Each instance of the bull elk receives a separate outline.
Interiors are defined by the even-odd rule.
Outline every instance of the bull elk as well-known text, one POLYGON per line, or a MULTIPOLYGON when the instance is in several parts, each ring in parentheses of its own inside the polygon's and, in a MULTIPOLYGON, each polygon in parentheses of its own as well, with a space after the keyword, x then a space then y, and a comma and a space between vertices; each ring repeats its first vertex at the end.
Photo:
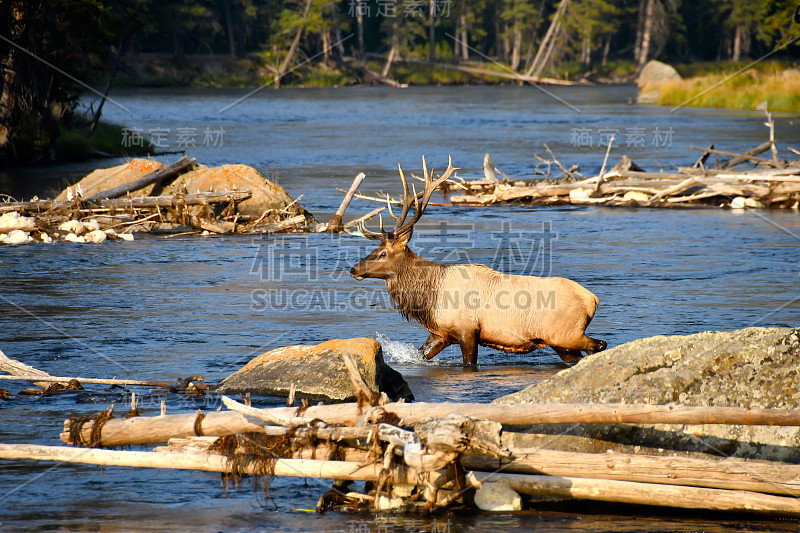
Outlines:
POLYGON ((399 168, 404 196, 400 212, 396 217, 387 198, 388 211, 395 220, 394 231, 386 232, 381 221, 381 233, 371 232, 361 225, 358 232, 367 239, 381 239, 380 245, 351 269, 350 274, 359 281, 366 277, 383 279, 390 294, 403 317, 418 320, 431 334, 419 350, 426 359, 431 359, 449 345, 459 343, 465 367, 476 365, 479 345, 514 353, 527 353, 544 346, 551 346, 564 362, 578 361, 584 352, 591 354, 606 349, 606 342, 585 335, 585 330, 592 319, 599 301, 595 295, 574 281, 559 277, 537 277, 502 273, 480 264, 462 264, 442 265, 422 258, 408 248, 415 224, 420 220, 435 189, 444 183, 455 170, 450 159, 447 170, 437 179, 433 180, 433 171, 429 175, 423 156, 424 190, 418 195, 415 188, 410 192, 403 171, 399 168), (413 204, 414 216, 409 222, 405 221, 413 204))

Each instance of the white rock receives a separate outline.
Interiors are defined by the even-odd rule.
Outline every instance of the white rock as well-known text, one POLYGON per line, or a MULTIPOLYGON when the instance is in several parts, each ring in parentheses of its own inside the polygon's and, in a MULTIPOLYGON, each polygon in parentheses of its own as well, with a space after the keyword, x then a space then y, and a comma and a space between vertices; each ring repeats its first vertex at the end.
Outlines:
POLYGON ((378 511, 382 511, 396 509, 403 505, 403 500, 400 498, 389 498, 384 495, 381 495, 378 500, 378 504, 377 507, 378 511))
POLYGON ((764 206, 762 203, 752 198, 746 198, 745 201, 745 207, 750 208, 763 208, 764 206))
POLYGON ((85 235, 86 242, 101 243, 106 241, 107 237, 106 233, 98 229, 90 232, 85 235))
POLYGON ((74 233, 69 233, 64 237, 64 241, 69 242, 81 243, 85 243, 86 241, 84 237, 82 236, 78 236, 74 233))
POLYGON ((7 234, 0 235, 0 242, 7 244, 20 244, 30 242, 34 239, 26 232, 18 229, 12 231, 7 234))
POLYGON ((76 236, 81 235, 86 231, 84 224, 77 220, 71 220, 61 224, 58 229, 64 231, 75 234, 76 236))
POLYGON ((731 201, 730 207, 734 209, 755 208, 764 208, 763 204, 753 198, 749 198, 738 196, 731 201))
POLYGON ((134 237, 133 234, 118 234, 117 237, 122 240, 127 241, 134 241, 134 237))
POLYGON ((518 511, 522 509, 522 501, 520 495, 509 486, 508 483, 496 482, 484 482, 475 494, 474 500, 475 504, 479 509, 487 511, 518 511))
POLYGON ((201 234, 201 236, 206 236, 211 234, 208 230, 204 230, 201 234))
POLYGON ((587 188, 576 188, 569 191, 571 192, 569 194, 570 199, 582 199, 589 198, 594 189, 587 188))
POLYGON ((53 241, 53 239, 46 233, 42 233, 40 237, 42 242, 45 243, 52 243, 53 241))
POLYGON ((624 195, 622 199, 624 201, 629 201, 631 200, 639 202, 644 202, 649 201, 650 197, 651 196, 646 193, 638 191, 627 191, 624 195))
POLYGON ((392 496, 398 498, 407 498, 411 496, 416 487, 415 485, 411 484, 397 484, 392 486, 392 496))
POLYGON ((99 223, 94 219, 92 219, 87 222, 83 223, 84 227, 87 232, 98 230, 100 229, 99 223))
POLYGON ((0 233, 7 233, 15 230, 30 231, 35 230, 35 221, 33 217, 24 217, 15 211, 10 213, 6 213, 0 216, 0 233))
POLYGON ((118 235, 116 231, 112 228, 110 228, 103 231, 109 236, 114 237, 118 235))

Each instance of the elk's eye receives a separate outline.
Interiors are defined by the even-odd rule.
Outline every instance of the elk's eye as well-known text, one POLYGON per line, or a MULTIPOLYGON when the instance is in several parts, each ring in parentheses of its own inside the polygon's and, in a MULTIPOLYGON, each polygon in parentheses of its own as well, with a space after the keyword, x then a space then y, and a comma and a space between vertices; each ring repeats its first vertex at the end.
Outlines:
POLYGON ((379 259, 383 259, 383 258, 387 257, 387 252, 384 251, 379 254, 379 259))

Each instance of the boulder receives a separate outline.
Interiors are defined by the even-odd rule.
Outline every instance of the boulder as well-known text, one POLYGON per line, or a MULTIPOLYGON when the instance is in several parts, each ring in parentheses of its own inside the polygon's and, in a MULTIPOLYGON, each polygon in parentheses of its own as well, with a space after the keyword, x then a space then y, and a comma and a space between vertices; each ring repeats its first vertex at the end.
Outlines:
MULTIPOLYGON (((134 159, 124 164, 110 168, 98 169, 81 179, 78 183, 69 188, 73 190, 79 185, 85 198, 112 188, 129 183, 163 167, 162 163, 154 160, 144 159, 134 159)), ((133 192, 131 196, 149 196, 153 190, 154 184, 133 192)), ((67 200, 68 189, 64 189, 56 198, 56 200, 67 200)))
MULTIPOLYGON (((797 370, 800 359, 800 329, 753 327, 731 332, 705 332, 687 336, 659 336, 637 340, 587 357, 574 366, 545 381, 498 399, 494 403, 565 402, 661 404, 673 403, 696 406, 727 406, 763 408, 800 408, 800 381, 797 370)), ((778 461, 800 461, 800 428, 777 426, 577 424, 573 425, 541 425, 516 428, 514 434, 503 434, 508 446, 542 446, 546 448, 578 451, 601 452, 608 449, 628 453, 698 452, 778 461)))
POLYGON ((637 85, 641 90, 645 90, 654 86, 658 85, 667 81, 678 80, 682 79, 676 69, 670 65, 656 60, 650 60, 645 65, 636 80, 637 85))
POLYGON ((365 384, 375 392, 385 392, 393 401, 402 398, 413 401, 413 395, 408 385, 400 374, 384 363, 381 344, 372 338, 333 339, 317 345, 300 345, 284 347, 269 351, 253 359, 238 371, 226 378, 213 389, 220 394, 241 393, 287 396, 293 383, 296 387, 296 397, 335 402, 354 401, 357 397, 357 392, 351 381, 341 353, 349 353, 357 365, 365 384))
POLYGON ((180 176, 160 191, 155 191, 163 195, 171 195, 183 192, 191 193, 238 190, 252 192, 252 197, 237 205, 237 211, 242 215, 259 218, 267 209, 286 210, 293 216, 305 214, 304 209, 292 199, 290 195, 280 186, 262 177, 256 169, 242 164, 227 164, 216 167, 209 167, 201 165, 196 169, 180 176))
POLYGON ((654 60, 650 60, 644 67, 637 78, 636 82, 640 92, 637 98, 637 103, 656 103, 658 98, 660 85, 666 82, 682 79, 673 66, 654 60))

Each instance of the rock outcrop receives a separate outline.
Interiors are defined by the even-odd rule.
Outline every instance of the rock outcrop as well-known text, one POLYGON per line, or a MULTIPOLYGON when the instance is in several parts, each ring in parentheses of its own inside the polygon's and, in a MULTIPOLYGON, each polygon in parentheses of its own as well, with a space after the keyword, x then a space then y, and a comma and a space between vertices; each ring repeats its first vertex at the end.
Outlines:
MULTIPOLYGON (((660 404, 673 403, 698 406, 739 406, 765 408, 800 408, 800 378, 797 371, 800 360, 800 329, 754 327, 732 332, 705 332, 687 336, 660 336, 637 340, 593 355, 546 381, 497 399, 494 403, 535 402, 570 402, 660 404)), ((662 453, 666 451, 702 452, 712 454, 787 461, 800 461, 800 428, 790 427, 712 425, 687 426, 679 425, 581 425, 527 426, 511 437, 519 440, 514 445, 540 445, 547 448, 581 451, 603 451, 610 449, 632 453, 648 447, 647 453, 662 453)))
POLYGON ((402 376, 384 362, 381 345, 378 341, 368 338, 340 339, 332 340, 316 345, 301 345, 284 347, 269 351, 253 359, 237 372, 229 376, 214 388, 215 392, 226 394, 233 393, 244 393, 287 396, 293 383, 296 388, 296 398, 340 402, 357 400, 357 392, 351 381, 342 358, 342 352, 348 353, 356 363, 363 379, 369 388, 375 392, 385 392, 393 401, 402 398, 413 401, 413 394, 402 376))

